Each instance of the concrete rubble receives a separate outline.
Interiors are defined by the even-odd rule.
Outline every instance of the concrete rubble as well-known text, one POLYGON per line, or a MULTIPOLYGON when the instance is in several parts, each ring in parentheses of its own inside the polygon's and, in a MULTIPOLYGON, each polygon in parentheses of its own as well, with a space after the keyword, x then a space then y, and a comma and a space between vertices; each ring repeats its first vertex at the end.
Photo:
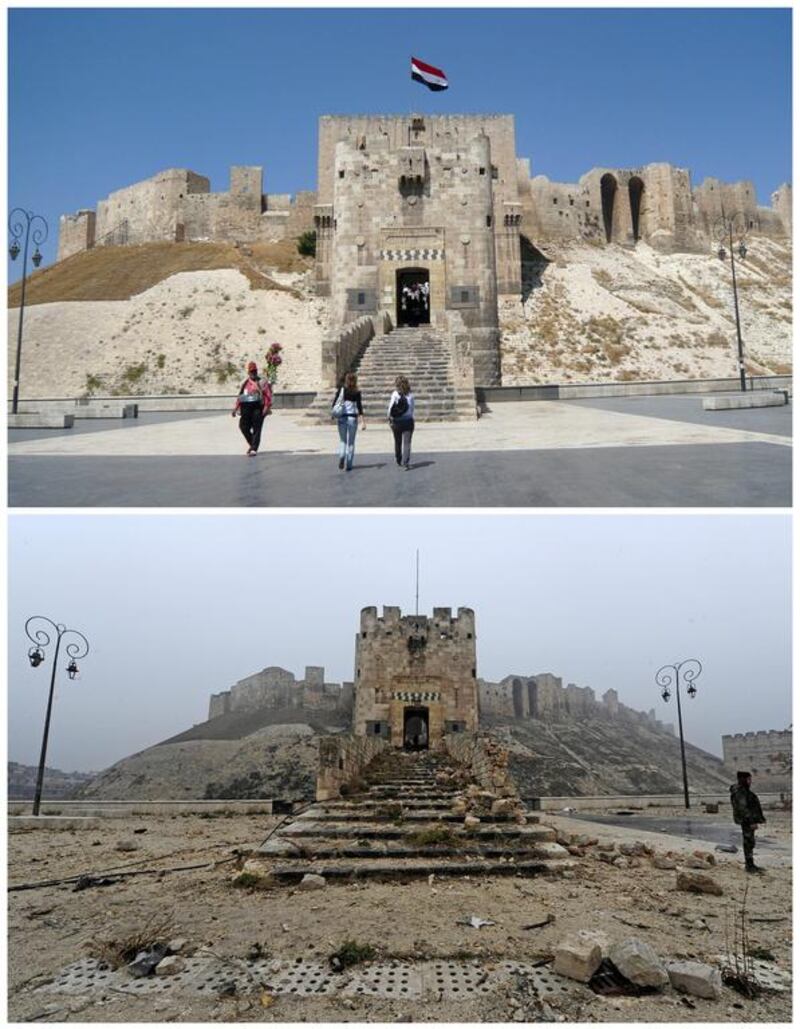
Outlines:
POLYGON ((659 988, 668 984, 669 978, 664 964, 651 946, 645 942, 632 937, 612 946, 609 951, 609 959, 626 979, 638 986, 659 988))

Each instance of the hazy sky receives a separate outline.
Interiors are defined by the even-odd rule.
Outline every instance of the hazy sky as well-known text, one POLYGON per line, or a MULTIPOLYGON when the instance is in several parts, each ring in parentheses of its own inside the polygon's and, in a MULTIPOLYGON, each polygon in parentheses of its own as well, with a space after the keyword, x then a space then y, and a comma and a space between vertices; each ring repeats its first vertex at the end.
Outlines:
POLYGON ((306 664, 325 665, 328 681, 352 680, 355 635, 362 606, 396 605, 413 614, 415 547, 421 550, 420 612, 428 614, 433 606, 473 606, 477 617, 478 676, 489 679, 548 671, 601 693, 614 686, 623 702, 640 710, 654 707, 662 720, 675 720, 674 700, 665 706, 653 679, 660 665, 696 656, 704 665, 697 698, 686 705, 686 738, 719 754, 721 733, 785 727, 791 722, 790 647, 790 525, 787 516, 684 516, 372 515, 215 516, 11 515, 9 519, 9 759, 35 765, 38 758, 51 664, 31 669, 23 627, 27 616, 41 613, 86 633, 93 647, 75 684, 59 668, 48 764, 66 770, 98 769, 206 719, 209 695, 268 665, 282 665, 301 678, 306 664))
MULTIPOLYGON (((60 214, 91 206, 110 192, 171 167, 187 167, 211 178, 212 190, 227 190, 230 164, 263 164, 266 191, 281 193, 316 188, 316 119, 325 113, 431 113, 510 112, 516 116, 518 155, 532 159, 533 172, 571 182, 594 166, 629 167, 664 160, 690 169, 694 178, 753 179, 761 203, 791 174, 791 11, 753 7, 749 9, 377 9, 11 9, 9 17, 9 202, 42 213, 51 224, 45 262, 54 260, 60 214), (409 79, 411 55, 444 69, 450 80, 450 91, 434 94, 409 79)), ((8 267, 13 280, 19 273, 19 262, 8 267)))

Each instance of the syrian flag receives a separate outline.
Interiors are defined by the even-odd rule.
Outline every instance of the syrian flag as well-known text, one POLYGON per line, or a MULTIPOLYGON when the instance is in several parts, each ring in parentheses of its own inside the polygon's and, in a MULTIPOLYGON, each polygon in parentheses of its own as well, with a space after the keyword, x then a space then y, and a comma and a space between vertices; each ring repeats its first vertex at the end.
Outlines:
POLYGON ((441 91, 448 89, 448 82, 444 72, 442 70, 432 66, 412 57, 411 62, 411 75, 412 79, 425 85, 432 91, 441 91))

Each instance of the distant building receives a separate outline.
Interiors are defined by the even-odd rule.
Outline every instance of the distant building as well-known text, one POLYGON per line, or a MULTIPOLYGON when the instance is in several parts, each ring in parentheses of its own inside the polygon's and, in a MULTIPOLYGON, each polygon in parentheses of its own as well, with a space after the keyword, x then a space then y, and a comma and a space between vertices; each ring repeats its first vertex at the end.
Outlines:
POLYGON ((723 762, 733 776, 736 771, 743 770, 752 772, 755 790, 768 788, 774 790, 787 790, 791 788, 792 770, 792 729, 756 731, 722 736, 723 762))

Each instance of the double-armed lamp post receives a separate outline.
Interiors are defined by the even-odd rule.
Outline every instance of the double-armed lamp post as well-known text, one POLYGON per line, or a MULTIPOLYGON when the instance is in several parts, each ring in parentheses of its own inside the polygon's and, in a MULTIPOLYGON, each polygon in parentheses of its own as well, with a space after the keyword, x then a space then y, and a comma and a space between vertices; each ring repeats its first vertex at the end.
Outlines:
POLYGON ((702 664, 696 659, 688 659, 676 664, 663 665, 655 675, 656 682, 662 691, 661 695, 664 702, 668 702, 671 696, 670 687, 674 688, 677 704, 685 806, 688 811, 690 807, 681 706, 681 686, 685 687, 688 696, 692 699, 696 696, 697 690, 694 683, 702 671, 702 664))
POLYGON ((48 226, 46 220, 40 215, 29 212, 21 208, 15 208, 9 216, 9 230, 12 240, 8 250, 11 258, 14 262, 22 249, 23 257, 20 304, 12 404, 12 414, 18 414, 21 355, 28 261, 29 242, 32 240, 36 249, 31 258, 33 265, 38 268, 43 258, 39 248, 46 240, 48 235, 48 226), (24 238, 22 248, 19 242, 24 238))
POLYGON ((728 216, 724 213, 715 223, 714 234, 718 242, 717 256, 724 262, 729 256, 731 269, 738 351, 738 362, 741 390, 746 391, 746 381, 743 346, 741 330, 736 273, 736 254, 740 260, 746 259, 747 251, 745 240, 748 230, 746 217, 738 212, 728 216))
POLYGON ((44 778, 46 757, 54 692, 56 672, 61 642, 64 637, 73 636, 77 638, 64 644, 69 661, 65 670, 70 680, 76 680, 79 675, 77 660, 86 656, 89 651, 89 644, 85 636, 78 631, 56 623, 46 617, 37 615, 29 618, 25 624, 25 633, 34 645, 29 648, 28 658, 33 669, 45 662, 47 648, 55 641, 49 693, 33 809, 33 815, 39 815, 44 778))

